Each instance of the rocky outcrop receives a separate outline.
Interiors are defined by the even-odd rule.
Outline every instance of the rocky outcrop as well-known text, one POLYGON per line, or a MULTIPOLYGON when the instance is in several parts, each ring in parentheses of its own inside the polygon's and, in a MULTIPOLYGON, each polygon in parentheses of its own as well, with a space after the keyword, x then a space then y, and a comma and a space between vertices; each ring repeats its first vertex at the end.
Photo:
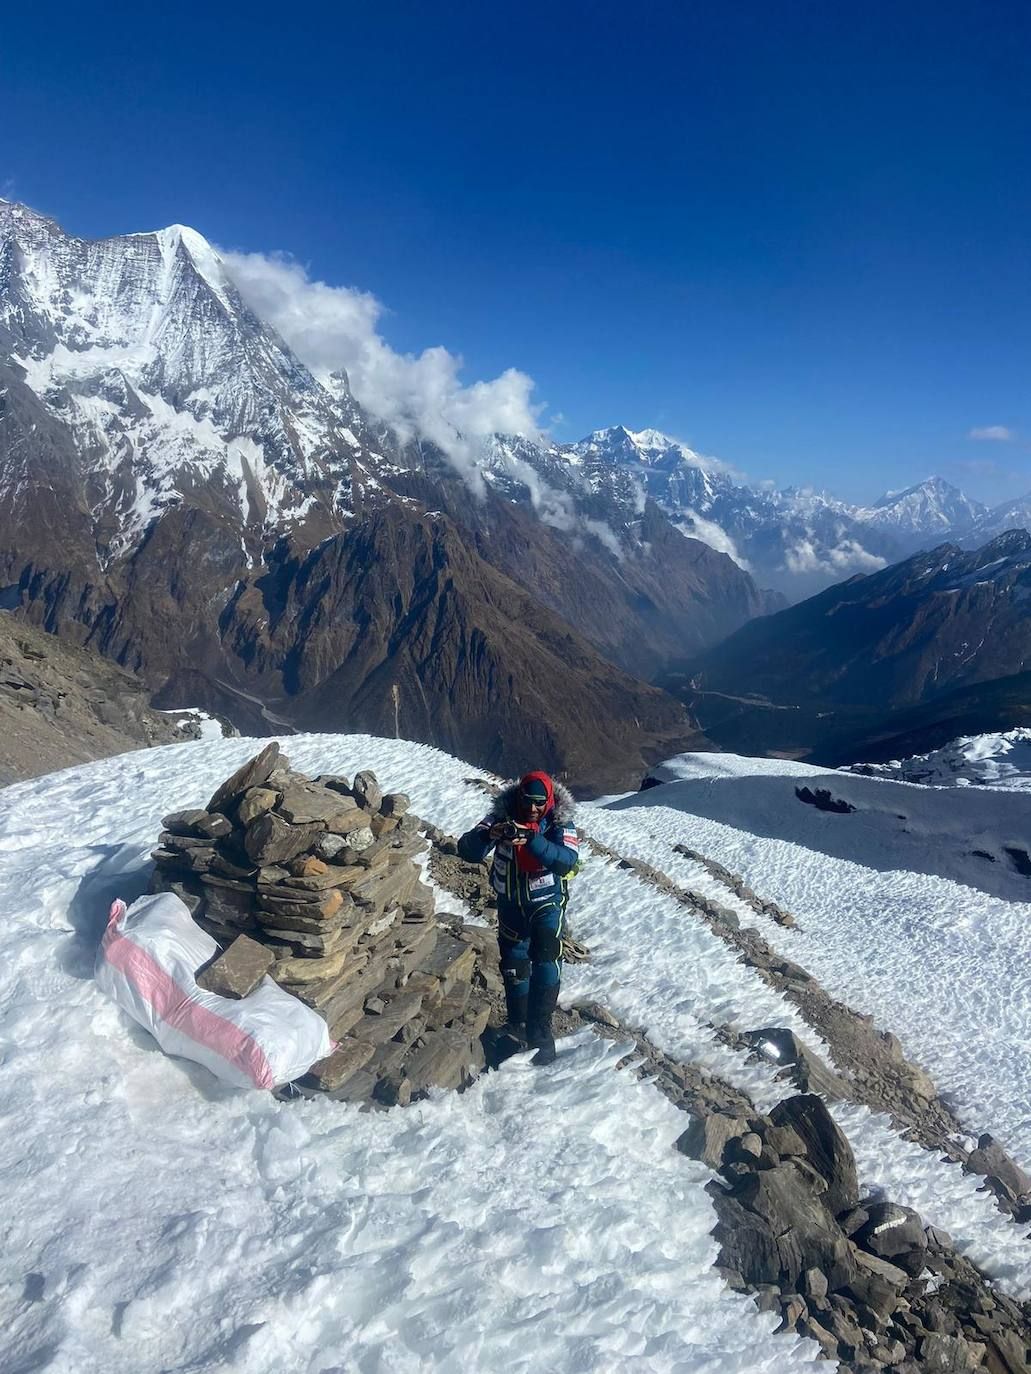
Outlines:
POLYGON ((98 655, 66 643, 0 611, 0 786, 99 758, 161 744, 181 742, 200 737, 197 717, 189 714, 169 715, 150 708, 150 694, 142 680, 98 655))
POLYGON ((990 1286, 976 1268, 956 1253, 949 1236, 923 1223, 917 1212, 884 1199, 861 1196, 852 1149, 817 1094, 786 1098, 769 1114, 710 1111, 695 1103, 691 1122, 676 1144, 682 1152, 709 1165, 720 1177, 708 1186, 718 1220, 713 1234, 720 1245, 719 1265, 730 1286, 755 1293, 761 1309, 781 1312, 781 1328, 814 1338, 828 1357, 853 1370, 899 1369, 908 1373, 985 1369, 1004 1374, 1024 1374, 1029 1366, 1031 1330, 1022 1307, 990 1286))
POLYGON ((195 920, 217 940, 223 952, 198 975, 200 985, 223 996, 246 997, 266 974, 323 1016, 337 1047, 293 1087, 293 1091, 324 1093, 342 1100, 401 1106, 437 1087, 463 1088, 485 1064, 481 1037, 488 1023, 496 973, 481 967, 482 933, 443 930, 436 919, 432 890, 422 882, 418 860, 426 846, 404 794, 384 794, 373 772, 360 770, 351 781, 337 774, 310 780, 292 770, 274 742, 219 786, 206 807, 166 816, 155 859, 153 890, 173 891, 185 902, 195 920))

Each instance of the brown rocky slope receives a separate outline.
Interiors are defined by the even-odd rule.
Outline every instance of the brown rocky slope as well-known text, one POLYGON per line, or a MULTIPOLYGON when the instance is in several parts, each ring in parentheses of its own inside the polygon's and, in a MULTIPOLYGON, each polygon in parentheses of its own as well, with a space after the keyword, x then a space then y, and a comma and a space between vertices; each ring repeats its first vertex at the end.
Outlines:
POLYGON ((0 613, 0 786, 100 758, 136 749, 197 738, 200 732, 195 717, 167 715, 150 708, 147 689, 139 679, 96 654, 64 643, 20 620, 0 613))

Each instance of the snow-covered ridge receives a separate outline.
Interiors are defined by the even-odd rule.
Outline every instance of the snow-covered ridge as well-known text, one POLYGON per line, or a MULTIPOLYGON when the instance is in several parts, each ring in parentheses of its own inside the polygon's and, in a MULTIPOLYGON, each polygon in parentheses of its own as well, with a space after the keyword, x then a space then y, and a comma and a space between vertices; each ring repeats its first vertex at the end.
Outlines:
POLYGON ((959 737, 935 751, 881 764, 856 764, 847 771, 938 787, 981 787, 1031 792, 1031 729, 1017 728, 1009 731, 959 737))
MULTIPOLYGON (((216 1085, 202 1071, 160 1055, 96 990, 89 973, 109 899, 140 892, 162 814, 207 795, 256 748, 252 740, 215 740, 130 755, 9 788, 0 795, 0 898, 6 934, 0 981, 6 1044, 0 1068, 7 1164, 4 1314, 7 1358, 28 1369, 43 1359, 81 1374, 135 1374, 178 1367, 248 1371, 346 1368, 528 1370, 541 1368, 790 1374, 809 1368, 817 1353, 719 1282, 707 1170, 671 1149, 685 1119, 647 1083, 614 1069, 625 1048, 578 1036, 545 1074, 518 1058, 462 1095, 445 1094, 410 1108, 370 1114, 327 1101, 286 1103, 216 1085)), ((709 820, 705 806, 686 811, 665 786, 629 798, 616 809, 581 808, 583 829, 681 879, 687 865, 672 844, 699 845, 790 905, 801 923, 795 932, 764 921, 763 934, 786 954, 841 982, 859 957, 870 984, 853 978, 860 1011, 898 986, 912 1014, 898 1029, 973 1119, 986 1103, 970 1099, 971 1067, 1031 1029, 1021 982, 993 984, 993 1021, 971 1037, 961 1016, 1007 958, 1014 972, 1027 957, 1028 906, 991 898, 929 873, 883 872, 875 852, 829 867, 826 853, 709 820), (967 954, 964 997, 937 1001, 937 985, 967 954), (923 942, 939 940, 940 968, 923 942)), ((671 1054, 719 1073, 768 1108, 791 1089, 717 1040, 710 1025, 788 1024, 813 1042, 797 1011, 748 971, 712 932, 618 866, 589 855, 572 896, 571 915, 593 958, 565 972, 565 998, 600 998, 671 1054)), ((969 1177, 942 1166, 864 1109, 842 1108, 865 1186, 880 1186, 946 1230, 1011 1293, 1031 1286, 1025 1242, 969 1177)), ((416 811, 453 834, 476 822, 484 803, 467 764, 421 745, 359 736, 294 736, 287 747, 303 771, 350 771, 358 758, 411 797, 416 811)), ((998 1134, 1017 1155, 1030 1152, 1015 1082, 1023 1057, 1015 1054, 991 1081, 998 1134)), ((751 761, 713 755, 712 793, 739 774, 748 784, 751 761)), ((780 764, 782 781, 792 786, 796 768, 780 764)))
POLYGON ((772 586, 795 599, 850 574, 878 570, 898 551, 894 542, 878 530, 870 530, 854 516, 854 508, 821 491, 748 486, 728 464, 698 453, 678 440, 655 429, 633 431, 621 425, 597 430, 578 443, 545 445, 500 434, 484 447, 483 463, 488 474, 506 471, 516 477, 510 458, 516 454, 523 469, 530 467, 553 485, 566 483, 615 503, 630 521, 651 498, 681 532, 729 555, 763 586, 772 586))
MULTIPOLYGON (((316 520, 319 538, 358 508, 352 482, 373 493, 390 487, 381 480, 398 458, 400 441, 382 424, 371 427, 340 369, 313 374, 245 300, 223 258, 197 230, 181 225, 92 241, 66 234, 52 219, 0 199, 0 367, 13 366, 12 385, 24 385, 70 436, 90 510, 104 531, 101 556, 118 556, 138 543, 155 515, 201 491, 221 516, 230 511, 249 550, 275 534, 316 520)), ((583 512, 597 498, 623 512, 614 525, 631 524, 651 498, 683 533, 731 556, 759 582, 796 600, 854 573, 866 573, 947 538, 970 543, 1031 519, 1020 501, 989 512, 938 477, 859 508, 823 492, 747 484, 731 467, 654 428, 609 426, 571 445, 506 433, 481 439, 459 433, 442 419, 422 436, 443 445, 475 491, 508 480, 528 489, 537 514, 554 525, 593 532, 618 553, 618 529, 583 512)))

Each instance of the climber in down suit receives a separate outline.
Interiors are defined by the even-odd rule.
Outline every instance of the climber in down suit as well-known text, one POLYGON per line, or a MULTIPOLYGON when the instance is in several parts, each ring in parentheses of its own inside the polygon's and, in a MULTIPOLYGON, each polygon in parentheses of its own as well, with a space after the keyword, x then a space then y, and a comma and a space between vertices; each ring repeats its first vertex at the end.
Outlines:
POLYGON ((508 1016, 505 1032, 537 1049, 533 1064, 549 1064, 556 1056, 551 1022, 560 987, 563 924, 567 898, 567 879, 579 861, 579 841, 572 819, 575 804, 569 792, 544 772, 534 771, 501 789, 487 815, 458 841, 458 854, 468 862, 483 862, 494 848, 491 881, 498 901, 499 945, 508 1016))

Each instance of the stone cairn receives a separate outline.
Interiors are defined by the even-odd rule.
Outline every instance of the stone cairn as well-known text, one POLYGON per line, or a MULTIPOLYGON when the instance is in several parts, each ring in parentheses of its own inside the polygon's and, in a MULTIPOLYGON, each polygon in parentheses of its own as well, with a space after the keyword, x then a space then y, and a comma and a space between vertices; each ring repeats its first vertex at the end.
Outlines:
POLYGON ((359 771, 352 782, 339 775, 321 775, 313 781, 292 770, 273 742, 219 787, 204 810, 186 810, 164 818, 151 891, 170 891, 181 898, 197 922, 222 946, 222 953, 197 976, 200 986, 228 997, 245 997, 267 975, 324 1017, 337 1048, 295 1085, 302 1093, 323 1092, 335 1099, 384 1105, 406 1104, 434 1087, 460 1089, 484 1067, 483 1036, 492 1006, 487 994, 496 979, 488 931, 477 927, 442 928, 435 915, 432 889, 422 882, 417 858, 427 846, 406 795, 383 793, 372 771, 359 771))

